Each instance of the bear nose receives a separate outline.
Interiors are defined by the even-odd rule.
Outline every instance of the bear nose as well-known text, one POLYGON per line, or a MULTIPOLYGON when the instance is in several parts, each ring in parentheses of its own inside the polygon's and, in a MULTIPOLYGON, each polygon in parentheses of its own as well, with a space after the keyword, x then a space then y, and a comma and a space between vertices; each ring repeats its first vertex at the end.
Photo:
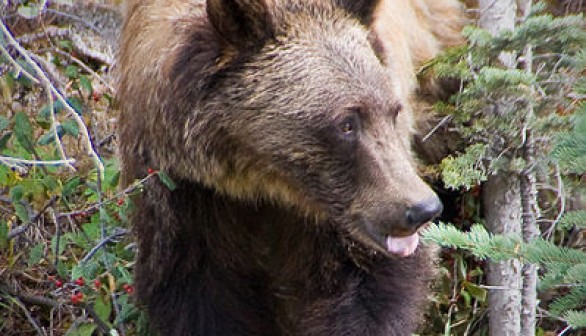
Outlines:
POLYGON ((427 200, 416 204, 410 207, 406 212, 407 221, 410 226, 415 226, 417 227, 430 221, 440 214, 443 210, 443 206, 441 202, 438 197, 433 197, 427 200))

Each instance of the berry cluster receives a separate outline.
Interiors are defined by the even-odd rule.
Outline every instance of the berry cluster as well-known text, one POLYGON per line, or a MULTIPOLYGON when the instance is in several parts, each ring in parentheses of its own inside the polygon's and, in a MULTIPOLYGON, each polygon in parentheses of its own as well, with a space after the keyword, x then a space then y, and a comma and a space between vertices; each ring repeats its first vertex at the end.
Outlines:
MULTIPOLYGON (((84 278, 80 277, 71 281, 66 282, 53 276, 49 276, 48 278, 54 285, 58 289, 62 291, 70 292, 70 302, 76 305, 81 303, 84 299, 84 295, 83 290, 87 290, 86 282, 84 278)), ((126 283, 122 285, 122 289, 129 295, 134 293, 134 285, 126 283)), ((102 282, 98 279, 93 280, 93 288, 90 288, 90 290, 98 292, 102 287, 102 282)))

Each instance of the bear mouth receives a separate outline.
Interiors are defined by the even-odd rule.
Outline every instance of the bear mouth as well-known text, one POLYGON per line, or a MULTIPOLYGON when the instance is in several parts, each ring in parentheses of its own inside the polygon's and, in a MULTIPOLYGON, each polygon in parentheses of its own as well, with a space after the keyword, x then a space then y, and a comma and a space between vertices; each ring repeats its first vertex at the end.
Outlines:
POLYGON ((401 257, 409 257, 415 253, 420 242, 419 229, 426 227, 430 223, 427 223, 413 232, 406 232, 402 231, 389 233, 388 231, 383 233, 375 229, 371 226, 367 224, 366 227, 366 234, 375 245, 374 248, 378 250, 382 250, 390 256, 401 257))
POLYGON ((402 257, 406 257, 412 255, 416 250, 419 244, 419 234, 420 233, 416 232, 408 236, 397 237, 388 235, 385 242, 387 251, 393 255, 402 257))

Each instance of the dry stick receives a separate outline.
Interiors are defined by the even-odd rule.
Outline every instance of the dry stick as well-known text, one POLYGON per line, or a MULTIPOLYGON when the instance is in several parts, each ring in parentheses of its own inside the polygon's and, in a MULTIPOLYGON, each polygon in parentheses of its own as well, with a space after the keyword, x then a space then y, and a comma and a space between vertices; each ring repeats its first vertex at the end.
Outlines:
POLYGON ((55 160, 32 160, 16 158, 4 156, 0 156, 0 163, 10 167, 19 167, 19 165, 36 166, 50 166, 69 165, 75 163, 75 159, 55 160))
POLYGON ((106 244, 116 238, 121 237, 127 234, 128 232, 127 230, 123 229, 115 229, 113 233, 110 235, 100 240, 87 254, 79 263, 80 264, 84 264, 89 261, 96 252, 100 249, 106 244))
POLYGON ((18 297, 13 297, 10 299, 18 306, 19 306, 24 313, 30 323, 34 328, 37 332, 38 335, 46 335, 35 320, 34 319, 24 304, 18 297))
POLYGON ((9 43, 20 53, 25 60, 34 70, 37 74, 38 78, 49 91, 48 92, 53 94, 62 105, 67 112, 74 118, 82 134, 82 140, 87 150, 86 154, 91 157, 96 167, 99 176, 103 179, 104 173, 104 167, 98 155, 94 150, 88 130, 82 118, 71 106, 64 98, 62 94, 54 87, 37 63, 32 60, 28 53, 14 38, 5 25, 4 21, 0 21, 0 30, 4 35, 9 43))
POLYGON ((84 301, 81 305, 89 314, 93 319, 94 321, 103 332, 105 334, 109 335, 110 333, 110 329, 111 329, 99 316, 91 305, 85 302, 84 301))
MULTIPOLYGON (((1 43, 0 46, 0 51, 16 70, 18 74, 17 77, 21 74, 25 76, 25 77, 33 82, 33 83, 38 84, 39 82, 33 75, 29 73, 24 69, 14 60, 10 54, 4 47, 1 43)), ((1 24, 4 24, 3 20, 1 24)))
MULTIPOLYGON (((59 137, 57 128, 58 124, 56 117, 54 106, 54 101, 52 96, 50 92, 48 90, 47 92, 47 98, 49 99, 50 119, 51 117, 52 128, 54 139, 61 157, 66 158, 67 157, 62 143, 59 137)), ((72 169, 74 172, 75 170, 72 165, 68 165, 68 168, 72 169)))
POLYGON ((5 286, 1 286, 0 291, 6 292, 10 295, 18 298, 24 302, 40 306, 44 306, 49 307, 54 309, 62 307, 58 301, 43 296, 33 295, 14 290, 11 289, 5 286))

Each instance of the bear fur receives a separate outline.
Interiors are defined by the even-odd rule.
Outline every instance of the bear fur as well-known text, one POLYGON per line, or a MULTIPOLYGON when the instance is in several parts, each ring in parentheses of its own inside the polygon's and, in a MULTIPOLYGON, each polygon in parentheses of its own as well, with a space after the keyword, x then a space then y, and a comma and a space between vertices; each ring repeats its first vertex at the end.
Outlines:
POLYGON ((419 175, 410 148, 415 125, 419 119, 416 68, 446 46, 458 43, 459 4, 452 0, 287 0, 129 0, 119 53, 119 98, 122 109, 118 131, 124 185, 144 177, 149 168, 166 172, 178 186, 172 190, 155 178, 146 179, 143 193, 137 197, 132 222, 137 235, 136 294, 155 329, 163 335, 410 335, 421 321, 435 262, 433 248, 418 244, 417 229, 441 212, 441 203, 419 175))

